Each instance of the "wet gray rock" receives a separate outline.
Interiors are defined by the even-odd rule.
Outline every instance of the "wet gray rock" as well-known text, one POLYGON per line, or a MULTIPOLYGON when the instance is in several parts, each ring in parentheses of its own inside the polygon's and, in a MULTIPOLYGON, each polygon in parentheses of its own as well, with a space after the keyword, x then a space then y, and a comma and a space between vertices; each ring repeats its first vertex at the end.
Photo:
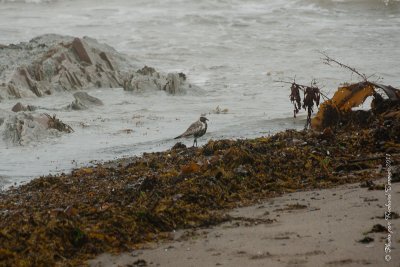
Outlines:
POLYGON ((19 98, 49 95, 62 91, 73 91, 98 87, 107 88, 121 88, 130 91, 163 90, 171 94, 185 93, 191 86, 186 80, 186 76, 181 73, 170 73, 166 75, 158 72, 151 67, 138 68, 139 64, 134 59, 130 59, 125 55, 119 53, 111 47, 88 37, 78 38, 56 35, 42 35, 28 42, 14 45, 2 46, 0 50, 0 99, 19 98))
POLYGON ((48 136, 50 134, 48 133, 47 120, 43 117, 35 117, 34 115, 22 112, 20 112, 13 115, 9 116, 5 122, 3 134, 3 138, 7 143, 12 144, 16 144, 25 145, 33 141, 38 141, 43 138, 48 136))
POLYGON ((75 99, 67 108, 69 109, 76 110, 84 110, 89 108, 93 106, 102 106, 103 104, 103 102, 99 99, 95 97, 89 95, 88 93, 84 92, 80 91, 82 92, 77 92, 73 94, 73 95, 75 99))
POLYGON ((127 79, 124 82, 123 88, 127 91, 141 91, 162 90, 170 94, 183 94, 195 87, 186 81, 186 75, 179 73, 168 73, 166 76, 158 72, 151 68, 150 70, 146 65, 143 69, 138 71, 137 74, 146 73, 146 75, 135 75, 133 74, 127 79))
POLYGON ((137 73, 138 73, 142 75, 152 75, 157 72, 156 71, 154 68, 146 66, 142 67, 144 68, 138 70, 137 73))
POLYGON ((167 82, 164 87, 163 90, 164 90, 172 94, 179 94, 183 93, 188 90, 191 86, 189 86, 191 85, 186 83, 186 76, 183 76, 178 73, 169 73, 167 76, 167 82))
POLYGON ((25 111, 27 111, 27 107, 22 104, 19 102, 13 106, 11 110, 14 112, 25 111))
POLYGON ((26 145, 30 143, 44 140, 50 137, 57 137, 62 135, 62 131, 52 128, 50 123, 51 117, 44 114, 36 114, 24 112, 18 112, 9 114, 4 118, 4 122, 2 128, 2 136, 4 141, 9 144, 14 145, 26 145))
POLYGON ((33 111, 37 109, 36 107, 32 105, 28 105, 26 106, 19 102, 16 104, 15 104, 11 110, 14 112, 27 111, 33 111))
POLYGON ((108 51, 106 52, 97 48, 102 46, 95 40, 88 38, 77 38, 55 35, 46 35, 33 39, 28 43, 21 43, 15 46, 11 46, 4 48, 0 51, 0 78, 2 81, 0 88, 0 95, 4 98, 19 98, 37 96, 49 95, 59 91, 68 91, 93 87, 100 84, 109 87, 116 87, 121 86, 118 75, 114 70, 116 68, 108 57, 107 52, 117 60, 122 62, 123 58, 118 58, 118 53, 105 46, 101 48, 108 51))

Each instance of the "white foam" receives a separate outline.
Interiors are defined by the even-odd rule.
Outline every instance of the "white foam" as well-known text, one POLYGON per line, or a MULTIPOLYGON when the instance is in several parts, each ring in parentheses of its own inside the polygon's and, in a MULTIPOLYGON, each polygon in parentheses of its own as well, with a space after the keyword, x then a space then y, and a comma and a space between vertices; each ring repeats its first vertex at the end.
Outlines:
MULTIPOLYGON (((0 43, 18 43, 46 33, 94 37, 137 59, 145 65, 152 66, 161 71, 179 70, 187 74, 190 81, 202 87, 206 92, 171 97, 164 94, 130 94, 117 89, 88 92, 106 102, 104 107, 81 112, 57 112, 57 116, 74 127, 76 133, 34 144, 29 147, 6 147, 0 144, 0 176, 17 177, 34 176, 58 170, 65 170, 93 159, 105 159, 136 154, 148 150, 162 150, 173 145, 171 138, 180 133, 202 113, 207 113, 218 106, 229 109, 228 114, 211 114, 209 131, 200 142, 213 138, 252 137, 287 128, 302 128, 304 121, 291 119, 292 106, 289 100, 289 87, 273 81, 283 79, 291 80, 295 75, 298 82, 308 84, 314 77, 325 86, 324 91, 331 94, 342 81, 357 81, 348 71, 326 66, 321 63, 319 51, 326 51, 332 56, 368 74, 376 73, 385 78, 384 83, 398 86, 400 51, 397 46, 400 42, 399 1, 390 0, 388 9, 382 0, 352 0, 340 3, 334 0, 301 0, 293 1, 281 0, 217 1, 173 0, 157 1, 135 0, 85 0, 33 1, 39 4, 24 4, 3 0, 0 9, 0 33, 0 43), (127 128, 134 130, 132 134, 122 133, 127 128), (145 116, 133 119, 135 115, 145 116)), ((73 100, 72 96, 64 96, 22 101, 26 104, 44 106, 65 106, 73 100)), ((0 102, 0 108, 9 109, 15 102, 0 102)))

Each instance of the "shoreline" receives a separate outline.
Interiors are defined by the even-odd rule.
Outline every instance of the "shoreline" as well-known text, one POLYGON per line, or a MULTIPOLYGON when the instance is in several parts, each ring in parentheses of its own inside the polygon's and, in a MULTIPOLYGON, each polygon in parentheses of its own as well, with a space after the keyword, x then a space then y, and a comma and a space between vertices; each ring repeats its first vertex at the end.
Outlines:
MULTIPOLYGON (((264 201, 258 204, 233 210, 228 213, 235 219, 212 227, 180 230, 171 234, 171 240, 148 244, 137 250, 116 255, 103 254, 90 261, 89 265, 94 267, 111 266, 139 266, 140 261, 145 266, 293 266, 395 266, 400 256, 399 248, 400 240, 399 234, 394 234, 390 261, 385 263, 385 239, 387 234, 383 232, 366 233, 376 225, 386 225, 387 221, 384 217, 385 191, 361 188, 359 184, 348 184, 329 189, 315 190, 291 193, 264 201), (373 242, 365 243, 359 242, 366 237, 373 238, 373 242)), ((400 203, 400 184, 396 183, 392 189, 394 203, 400 203)), ((396 217, 389 220, 394 226, 398 225, 399 219, 396 217)), ((399 214, 399 209, 397 205, 392 214, 399 214)), ((385 179, 380 179, 378 183, 385 183, 385 179)))
POLYGON ((289 1, 152 1, 0 0, 0 28, 4 34, 0 36, 0 252, 0 267, 55 266, 246 266, 393 266, 400 267, 398 224, 400 220, 400 120, 399 58, 400 0, 364 1, 359 0, 289 1), (199 147, 191 147, 193 139, 177 143, 175 138, 200 116, 208 117, 209 125, 195 134, 203 134, 199 147))
POLYGON ((384 174, 382 160, 376 156, 391 151, 394 166, 399 165, 400 155, 390 140, 377 145, 371 134, 371 128, 357 131, 340 131, 331 134, 312 131, 299 131, 288 130, 269 137, 233 141, 229 140, 209 141, 204 147, 190 148, 180 145, 164 152, 144 153, 142 157, 135 157, 123 163, 116 161, 114 166, 105 164, 94 167, 77 169, 70 174, 37 178, 25 185, 8 191, 0 197, 1 218, 0 257, 6 264, 21 265, 29 263, 39 265, 67 264, 78 265, 105 252, 118 253, 131 250, 146 243, 169 239, 173 230, 211 226, 232 220, 227 211, 238 207, 251 205, 265 199, 297 191, 328 188, 343 184, 375 180, 384 174))

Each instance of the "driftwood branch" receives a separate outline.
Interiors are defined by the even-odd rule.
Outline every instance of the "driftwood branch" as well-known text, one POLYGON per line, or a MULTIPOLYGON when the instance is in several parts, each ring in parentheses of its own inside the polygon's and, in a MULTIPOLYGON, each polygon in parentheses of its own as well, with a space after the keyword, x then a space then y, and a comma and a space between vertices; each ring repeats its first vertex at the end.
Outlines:
POLYGON ((332 63, 336 64, 341 67, 347 69, 361 77, 364 81, 367 81, 369 77, 368 78, 365 74, 361 73, 355 69, 356 68, 344 64, 328 56, 327 53, 323 52, 319 52, 320 54, 324 56, 324 58, 322 58, 324 64, 331 66, 332 66, 332 63))

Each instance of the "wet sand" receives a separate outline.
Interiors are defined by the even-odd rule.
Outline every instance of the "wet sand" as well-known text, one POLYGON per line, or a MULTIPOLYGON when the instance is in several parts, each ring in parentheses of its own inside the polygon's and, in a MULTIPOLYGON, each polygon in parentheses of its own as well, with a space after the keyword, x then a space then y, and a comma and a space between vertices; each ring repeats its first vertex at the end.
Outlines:
MULTIPOLYGON (((397 230, 400 219, 389 219, 393 226, 391 261, 386 263, 384 249, 388 234, 384 232, 368 233, 376 223, 387 227, 387 222, 383 217, 386 209, 387 197, 384 190, 369 190, 357 184, 350 184, 331 189, 291 193, 248 207, 235 209, 229 213, 235 220, 210 228, 176 231, 172 241, 148 245, 142 249, 118 255, 103 254, 88 263, 92 266, 365 266, 400 266, 400 235, 397 230), (374 241, 367 243, 358 242, 365 237, 372 237, 374 241)), ((391 192, 392 212, 400 213, 400 183, 393 183, 391 192)), ((380 180, 377 184, 384 184, 386 180, 380 180)))

